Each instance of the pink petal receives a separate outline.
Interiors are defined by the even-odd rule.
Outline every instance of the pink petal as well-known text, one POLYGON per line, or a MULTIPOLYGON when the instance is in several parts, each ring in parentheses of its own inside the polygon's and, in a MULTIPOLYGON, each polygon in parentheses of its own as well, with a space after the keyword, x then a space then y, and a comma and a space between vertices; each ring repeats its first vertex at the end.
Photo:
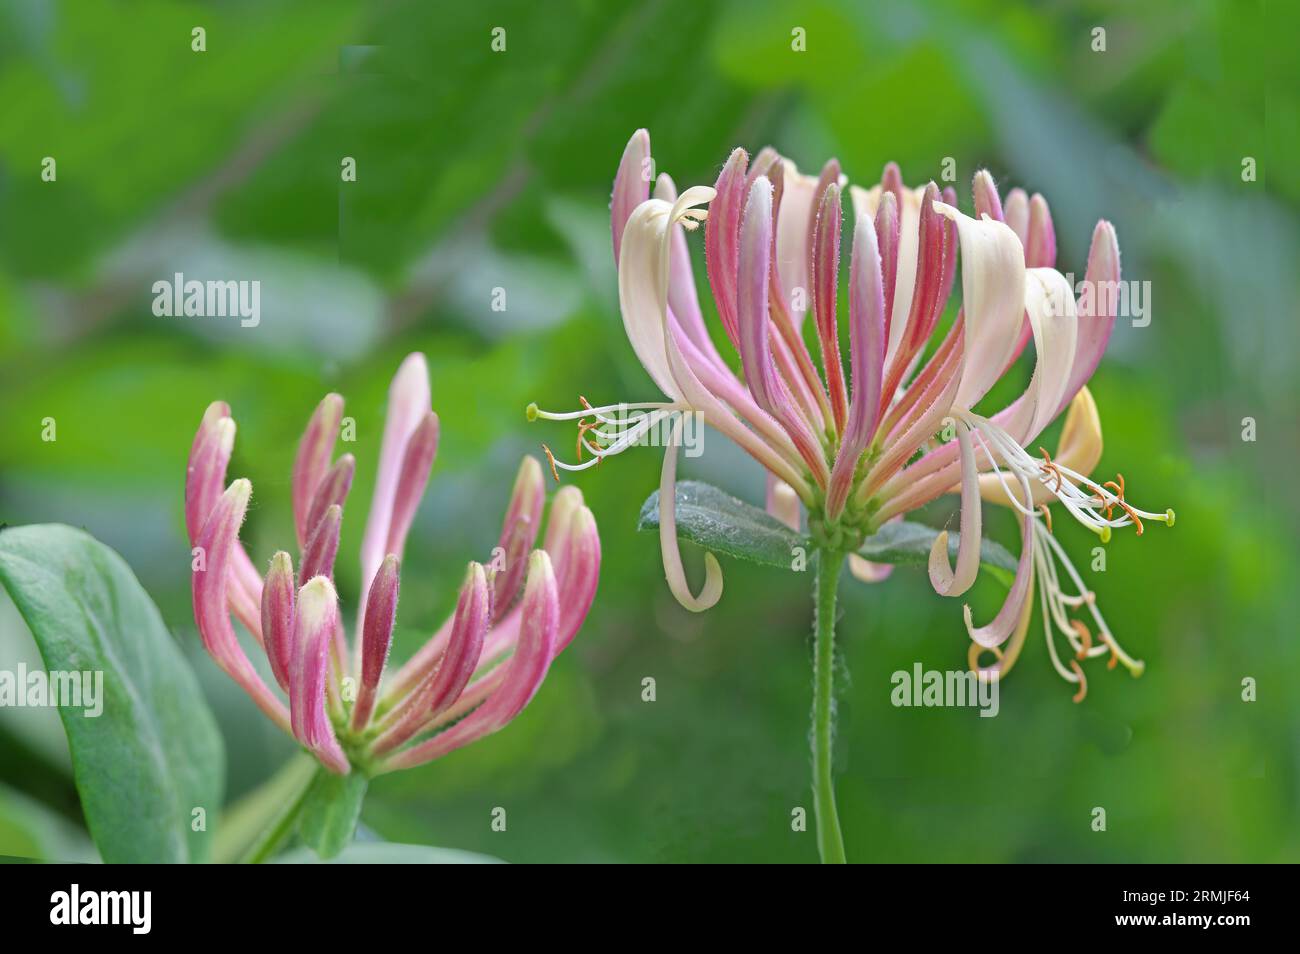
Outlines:
POLYGON ((1009 193, 1004 208, 1004 221, 1015 233, 1023 245, 1028 239, 1028 229, 1030 213, 1028 195, 1023 189, 1013 188, 1009 193))
POLYGON ((806 420, 794 406, 788 390, 774 367, 768 336, 770 322, 768 304, 772 224, 771 206, 772 186, 766 178, 758 177, 750 191, 741 228, 741 249, 739 266, 738 313, 740 324, 739 348, 747 385, 756 403, 780 423, 816 479, 824 486, 829 474, 822 449, 806 420))
POLYGON ((335 505, 341 507, 346 501, 355 474, 355 458, 350 454, 344 454, 331 467, 317 486, 306 518, 307 538, 310 539, 328 509, 335 505))
POLYGON ((316 755, 327 768, 338 774, 348 774, 349 763, 338 742, 326 710, 326 681, 329 645, 338 624, 337 597, 332 583, 325 576, 317 576, 308 581, 298 592, 293 642, 293 656, 290 669, 290 704, 293 732, 296 738, 316 755))
POLYGON ((831 172, 835 172, 835 180, 829 181, 820 196, 813 232, 811 263, 812 280, 811 297, 823 368, 837 433, 842 433, 847 416, 847 398, 839 346, 836 310, 838 291, 838 273, 842 224, 842 212, 838 179, 838 163, 833 168, 823 172, 823 180, 831 172))
POLYGON ((1033 542, 1032 525, 1033 517, 1017 512, 1018 517, 1022 525, 1022 547, 1015 579, 1000 610, 991 622, 981 627, 974 627, 970 605, 964 607, 965 624, 973 641, 985 648, 991 648, 1002 645, 1014 631, 1022 618, 1025 604, 1032 592, 1033 572, 1033 542))
POLYGON ((218 401, 208 405, 193 441, 187 468, 185 495, 185 516, 189 540, 193 546, 205 521, 223 492, 226 470, 233 447, 236 429, 229 407, 225 402, 218 401))
POLYGON ((1026 267, 1054 267, 1056 263, 1056 238, 1048 204, 1040 194, 1036 194, 1030 199, 1029 218, 1025 242, 1025 257, 1026 267))
POLYGON ((705 229, 706 271, 720 319, 729 339, 735 344, 738 340, 737 297, 737 282, 740 220, 745 198, 746 171, 748 164, 748 156, 745 150, 738 148, 732 152, 718 179, 715 187, 717 194, 711 203, 705 229))
POLYGON ((625 147, 615 179, 611 202, 611 227, 615 261, 617 266, 621 252, 623 232, 632 211, 649 197, 649 177, 650 139, 646 129, 638 129, 632 136, 625 147))
POLYGON ((1108 289, 1116 289, 1121 278, 1120 254, 1114 228, 1108 221, 1102 220, 1096 226, 1091 243, 1085 277, 1085 287, 1090 290, 1080 299, 1078 337, 1074 361, 1058 413, 1089 380, 1096 369, 1105 351, 1117 317, 1118 296, 1110 293, 1098 294, 1108 289), (1084 300, 1091 293, 1091 301, 1084 300))
POLYGON ((457 700, 477 668, 490 622, 489 612, 490 596, 484 569, 479 563, 470 563, 466 581, 461 590, 446 651, 441 660, 437 672, 421 695, 420 708, 424 718, 440 713, 457 700))
POLYGON ((526 706, 541 685, 553 657, 559 626, 558 592, 555 578, 546 551, 538 550, 532 554, 523 601, 520 634, 515 651, 495 681, 497 685, 485 702, 460 721, 426 741, 400 753, 386 764, 386 768, 410 767, 437 758, 502 728, 526 706))
POLYGON ((198 535, 195 545, 202 549, 205 557, 204 568, 192 574, 192 594, 196 623, 206 649, 222 669, 243 687, 268 717, 288 731, 289 715, 283 704, 264 683, 245 654, 231 624, 227 600, 232 554, 237 542, 237 534, 246 512, 252 486, 245 478, 233 482, 216 503, 198 535))
POLYGON ((316 576, 332 577, 338 549, 342 515, 342 507, 332 504, 325 512, 304 549, 300 570, 300 579, 305 582, 316 576))
POLYGON ((931 335, 946 302, 954 270, 955 248, 947 223, 935 209, 935 202, 940 198, 937 186, 931 181, 926 189, 920 203, 913 287, 908 301, 909 307, 902 330, 890 329, 890 347, 887 353, 887 368, 881 394, 882 402, 891 401, 898 387, 902 384, 914 358, 931 335))
POLYGON ((290 666, 294 619, 295 580, 291 557, 287 552, 280 551, 273 556, 262 593, 261 614, 265 648, 275 677, 280 686, 287 691, 289 687, 288 674, 290 666))
POLYGON ((295 525, 299 547, 304 546, 313 529, 308 522, 310 510, 317 488, 329 470, 335 444, 339 434, 344 404, 341 395, 330 393, 321 401, 314 412, 300 441, 292 473, 292 494, 295 525))
POLYGON ((845 504, 858 463, 874 434, 879 414, 885 343, 885 311, 881 265, 874 223, 861 218, 856 222, 850 269, 850 356, 853 392, 846 426, 830 480, 826 506, 827 517, 833 520, 839 516, 845 504))
POLYGON ((980 170, 975 175, 972 186, 973 198, 977 218, 986 215, 995 220, 1003 221, 1004 215, 1002 206, 997 187, 990 173, 986 170, 980 170))
POLYGON ((528 455, 522 461, 516 478, 498 542, 505 566, 493 575, 492 618, 497 621, 509 610, 523 581, 529 554, 540 530, 545 494, 544 476, 539 461, 528 455))
MULTIPOLYGON (((187 531, 191 546, 195 545, 199 533, 223 491, 228 463, 233 449, 236 427, 226 403, 217 401, 207 408, 193 442, 187 468, 185 495, 187 531)), ((236 541, 231 557, 231 576, 228 594, 231 610, 260 643, 262 638, 258 609, 261 595, 261 578, 242 545, 236 541)))
POLYGON ((571 514, 564 540, 555 568, 558 580, 560 613, 559 629, 554 649, 556 656, 569 645, 583 624, 593 604, 599 580, 601 561, 601 546, 594 516, 589 508, 581 506, 571 514))
POLYGON ((430 649, 435 650, 433 664, 421 677, 424 681, 409 691, 402 702, 383 719, 383 730, 372 746, 373 753, 378 756, 391 752, 430 728, 432 719, 457 701, 483 657, 483 648, 490 621, 490 593, 485 571, 479 563, 470 563, 465 581, 461 588, 453 616, 445 630, 434 637, 421 652, 430 649))
POLYGON ((371 585, 367 600, 361 640, 362 652, 361 678, 352 716, 353 729, 359 731, 367 725, 373 710, 376 694, 390 650, 400 585, 400 563, 397 555, 389 554, 382 563, 371 585))
POLYGON ((407 442, 400 469, 386 544, 386 552, 400 557, 404 552, 405 541, 428 483, 433 462, 436 456, 440 431, 439 419, 435 412, 429 411, 414 430, 407 442))
MULTIPOLYGON (((413 353, 405 359, 395 375, 389 390, 387 413, 372 501, 361 548, 362 592, 367 592, 380 563, 386 554, 393 551, 388 547, 395 503, 408 441, 430 412, 430 391, 427 364, 422 353, 413 353)), ((359 610, 358 622, 364 617, 364 599, 359 610)))

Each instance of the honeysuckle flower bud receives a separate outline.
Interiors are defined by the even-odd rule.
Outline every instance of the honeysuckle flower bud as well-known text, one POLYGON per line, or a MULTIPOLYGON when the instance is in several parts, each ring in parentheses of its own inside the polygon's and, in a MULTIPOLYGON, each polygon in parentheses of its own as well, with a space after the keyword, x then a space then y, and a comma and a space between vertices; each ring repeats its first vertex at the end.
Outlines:
POLYGON ((336 506, 340 508, 345 504, 355 472, 355 458, 350 454, 343 454, 328 470, 317 486, 311 502, 305 524, 307 531, 306 538, 310 540, 331 507, 336 506))
POLYGON ((328 507, 315 527, 304 549, 300 571, 300 579, 304 581, 316 576, 332 577, 339 544, 343 509, 336 504, 328 507))
MULTIPOLYGON (((422 354, 412 353, 400 366, 389 389, 387 414, 371 506, 362 544, 361 559, 363 592, 367 592, 371 581, 385 555, 391 553, 402 555, 402 541, 394 539, 390 532, 394 522, 395 503, 410 440, 430 412, 430 391, 426 361, 422 354)), ((364 596, 358 614, 359 622, 364 616, 364 596)))
POLYGON ((352 728, 358 730, 364 728, 370 719, 383 670, 387 661, 395 621, 400 584, 400 562, 395 555, 389 554, 382 563, 379 570, 371 583, 366 605, 361 638, 362 654, 361 678, 351 720, 352 728))
POLYGON ((293 734, 300 742, 317 756, 326 767, 340 774, 346 774, 349 769, 348 761, 339 744, 326 711, 325 692, 329 646, 338 622, 337 596, 330 580, 324 576, 315 576, 300 588, 296 601, 289 680, 289 692, 293 734))
POLYGON ((433 718, 439 715, 460 697, 482 660, 483 645, 490 625, 490 588, 482 564, 471 562, 460 592, 445 644, 434 672, 397 707, 391 710, 380 725, 380 734, 373 747, 374 755, 382 756, 410 740, 433 718))
MULTIPOLYGON (((199 547, 198 538, 204 522, 225 488, 225 474, 235 441, 236 427, 226 403, 218 401, 208 406, 193 442, 188 464, 185 495, 185 513, 188 536, 192 547, 199 547)), ((230 557, 233 569, 229 592, 232 611, 259 641, 262 637, 257 609, 260 602, 260 578, 242 546, 237 540, 230 557)))
POLYGON ((975 175, 972 186, 973 200, 977 218, 987 216, 998 221, 1004 221, 1003 209, 996 185, 988 170, 980 170, 975 175))
POLYGON ((545 495, 545 481, 540 464, 535 458, 525 457, 518 472, 498 543, 499 552, 504 560, 504 567, 496 573, 493 581, 492 612, 494 619, 499 619, 510 609, 524 576, 527 565, 527 555, 531 550, 539 532, 545 495))
POLYGON ((557 654, 567 647, 577 633, 593 602, 598 584, 601 550, 595 520, 590 510, 584 506, 579 506, 572 511, 562 536, 554 550, 548 547, 546 551, 552 558, 553 567, 559 582, 559 599, 560 617, 556 648, 557 654))
POLYGON ((1027 267, 1054 267, 1056 260, 1056 244, 1054 228, 1047 202, 1042 195, 1035 193, 1030 200, 1029 217, 1025 240, 1025 261, 1027 267))
POLYGON ((293 482, 295 528, 302 553, 297 582, 289 552, 276 552, 264 580, 258 577, 237 538, 252 490, 243 478, 221 491, 236 429, 227 406, 217 401, 205 413, 191 451, 186 480, 186 521, 193 545, 205 551, 192 576, 195 616, 206 649, 218 664, 248 692, 260 708, 332 772, 376 774, 424 762, 505 726, 535 694, 552 662, 579 630, 592 604, 599 576, 600 548, 595 519, 574 487, 556 494, 541 550, 529 551, 543 530, 544 481, 540 464, 530 457, 521 465, 503 525, 501 564, 492 583, 482 564, 472 564, 453 616, 397 671, 385 676, 397 610, 401 556, 438 447, 438 419, 428 406, 429 385, 424 357, 413 354, 402 364, 391 387, 376 488, 361 554, 364 585, 355 644, 350 647, 332 578, 341 523, 356 465, 350 454, 331 462, 343 406, 340 397, 330 394, 313 413, 296 457, 293 482), (289 704, 262 680, 234 633, 232 613, 263 641, 273 675, 289 704), (355 701, 341 690, 348 679, 357 688, 355 701), (522 580, 523 599, 510 605, 522 580))
POLYGON ((420 500, 428 483, 431 468, 436 455, 440 430, 439 419, 435 413, 429 412, 421 420, 408 439, 403 456, 393 500, 387 538, 386 552, 392 554, 401 552, 420 500))
POLYGON ((333 452, 340 430, 344 404, 341 396, 331 393, 322 399, 312 416, 300 442, 292 472, 292 489, 295 524, 300 548, 305 546, 314 529, 309 517, 317 489, 330 470, 333 452))
POLYGON ((521 617, 517 644, 509 660, 481 678, 478 686, 471 684, 465 692, 471 697, 484 696, 485 700, 466 716, 430 739, 392 757, 386 764, 386 768, 403 768, 436 758, 500 729, 522 711, 540 686, 554 657, 559 626, 559 599, 556 580, 546 551, 538 550, 531 554, 520 612, 521 617))
POLYGON ((423 692, 417 697, 425 716, 439 715, 459 698, 478 666, 485 638, 491 622, 488 611, 490 603, 489 588, 483 566, 477 563, 470 563, 453 622, 447 649, 433 678, 428 681, 423 692))
POLYGON ((286 552, 280 551, 273 556, 262 593, 261 614, 265 648, 270 662, 272 671, 279 685, 287 692, 289 687, 289 672, 292 655, 292 642, 295 613, 294 604, 296 586, 291 556, 286 552))
POLYGON ((1022 243, 1028 241, 1028 227, 1030 215, 1029 200, 1028 194, 1022 188, 1013 188, 1008 194, 1007 200, 1003 206, 1005 223, 1013 230, 1022 243))
POLYGON ((260 708, 283 728, 290 723, 283 703, 272 693, 255 670, 239 642, 230 620, 229 585, 232 574, 232 554, 237 544, 238 531, 246 512, 252 488, 248 480, 240 479, 233 482, 214 504, 196 538, 196 545, 204 549, 207 558, 201 568, 195 569, 192 578, 192 593, 196 622, 205 648, 221 668, 247 691, 260 708))
MULTIPOLYGON (((909 188, 896 164, 887 164, 878 185, 849 185, 835 159, 810 177, 767 148, 750 164, 746 150, 733 150, 715 184, 677 190, 664 176, 652 197, 633 160, 650 156, 649 136, 640 129, 628 145, 616 176, 611 216, 621 309, 630 344, 666 401, 596 405, 556 414, 529 405, 528 418, 577 422, 579 460, 560 462, 547 450, 553 472, 583 470, 640 442, 650 428, 672 422, 659 490, 661 551, 668 588, 689 610, 707 609, 722 595, 721 566, 706 552, 704 583, 697 596, 684 578, 675 525, 676 448, 683 414, 700 415, 768 470, 768 508, 790 526, 801 526, 796 497, 817 548, 849 553, 881 527, 951 492, 961 492, 961 532, 955 563, 949 560, 947 532, 938 533, 929 560, 930 582, 945 596, 964 594, 978 577, 983 497, 1010 506, 1018 516, 1022 546, 1017 577, 1000 612, 982 626, 966 615, 973 646, 1000 656, 994 666, 978 667, 983 678, 1001 678, 1019 653, 1037 590, 1046 618, 1069 639, 1077 659, 1053 662, 1066 679, 1085 686, 1078 659, 1106 653, 1136 672, 1141 665, 1122 653, 1051 531, 1049 504, 1055 502, 1105 543, 1114 529, 1173 520, 1173 514, 1140 510, 1126 499, 1123 480, 1098 482, 1089 477, 1100 453, 1100 424, 1086 386, 1110 338, 1117 296, 1076 292, 1058 270, 1055 228, 1046 198, 1013 188, 1003 201, 989 172, 980 170, 972 182, 974 218, 959 209, 956 190, 931 183, 909 188), (699 326, 695 280, 683 243, 704 220, 707 281, 726 337, 738 351, 743 381, 719 358, 699 326), (849 275, 849 368, 844 375, 836 311, 843 193, 847 188, 854 219, 849 275), (991 415, 976 410, 1032 339, 1034 370, 1024 395, 991 415), (1038 437, 1068 407, 1072 407, 1057 458, 1029 452, 1038 437), (813 361, 798 330, 804 311, 812 311, 821 362, 813 361), (961 256, 961 305, 950 325, 941 328, 961 256), (1087 606, 1101 639, 1066 612, 1087 606), (647 411, 631 421, 618 412, 647 411)), ((1111 289, 1121 278, 1114 228, 1102 220, 1093 232, 1085 289, 1111 289)), ((872 582, 889 573, 855 556, 848 562, 855 576, 872 582)))

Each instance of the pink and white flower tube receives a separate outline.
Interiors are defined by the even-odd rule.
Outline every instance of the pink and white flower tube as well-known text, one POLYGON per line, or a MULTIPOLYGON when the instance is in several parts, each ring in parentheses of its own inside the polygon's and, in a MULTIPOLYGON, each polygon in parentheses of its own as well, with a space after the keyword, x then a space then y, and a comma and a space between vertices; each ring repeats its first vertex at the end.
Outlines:
MULTIPOLYGON (((1051 530, 1048 504, 1059 502, 1075 520, 1107 542, 1113 529, 1174 520, 1173 511, 1147 512, 1127 501, 1123 480, 1096 482, 1087 474, 1095 464, 1026 451, 1063 411, 1074 407, 1067 432, 1079 451, 1100 443, 1100 424, 1085 386, 1101 359, 1115 322, 1120 263, 1115 231, 1105 220, 1095 226, 1081 298, 1055 268, 1056 240, 1047 202, 1015 188, 1003 200, 986 170, 974 176, 971 215, 960 210, 955 189, 905 185, 897 165, 888 164, 878 185, 850 186, 834 158, 811 177, 769 147, 753 158, 736 148, 714 184, 678 190, 668 175, 659 175, 651 195, 649 135, 639 129, 627 144, 615 180, 610 212, 621 309, 630 344, 665 399, 549 412, 530 405, 529 418, 577 421, 579 461, 560 462, 547 450, 553 472, 585 469, 636 444, 660 419, 695 413, 738 444, 768 471, 768 511, 796 529, 805 521, 815 546, 849 555, 852 573, 867 582, 885 578, 890 568, 870 564, 853 552, 882 526, 951 492, 961 493, 960 544, 951 564, 946 531, 936 538, 929 560, 930 581, 939 594, 959 597, 973 585, 980 563, 982 495, 1013 508, 1020 518, 1023 546, 1016 582, 993 622, 977 627, 966 609, 972 664, 984 679, 1001 678, 1018 651, 1037 578, 1053 661, 1065 680, 1086 687, 1079 660, 1107 653, 1137 674, 1142 664, 1122 652, 1051 530), (724 360, 704 320, 686 241, 702 222, 708 283, 723 335, 736 354, 724 360), (1033 376, 1021 397, 993 413, 975 409, 1033 340, 1033 376), (842 355, 838 313, 845 192, 852 212, 847 270, 847 362, 842 355), (1067 668, 1058 658, 1052 632, 1063 632, 1075 652, 1067 668), (950 323, 942 322, 961 265, 960 305, 950 323), (1086 607, 1101 640, 1068 612, 1086 607), (990 667, 977 662, 985 650, 998 658, 990 667)), ((674 521, 676 452, 668 446, 659 493, 661 546, 668 585, 685 607, 703 611, 722 593, 721 567, 708 553, 704 586, 694 595, 683 573, 674 521)))
POLYGON ((522 710, 541 686, 553 660, 572 641, 593 603, 602 555, 595 520, 576 487, 555 494, 542 538, 545 492, 543 471, 536 458, 523 458, 497 546, 487 564, 469 563, 454 612, 409 661, 394 670, 387 666, 400 592, 401 557, 438 448, 438 417, 431 410, 427 367, 423 355, 411 354, 393 379, 376 482, 361 551, 363 591, 353 640, 347 636, 333 577, 343 514, 356 466, 350 453, 333 458, 343 416, 343 398, 331 393, 321 401, 302 436, 291 478, 299 569, 288 551, 275 552, 263 576, 238 540, 253 488, 246 478, 225 484, 236 428, 227 404, 215 401, 205 412, 192 447, 186 479, 186 523, 194 552, 193 601, 196 620, 205 648, 223 670, 244 688, 260 708, 332 772, 374 775, 427 762, 501 729, 522 710), (232 616, 248 630, 265 651, 275 686, 265 681, 237 638, 232 616))

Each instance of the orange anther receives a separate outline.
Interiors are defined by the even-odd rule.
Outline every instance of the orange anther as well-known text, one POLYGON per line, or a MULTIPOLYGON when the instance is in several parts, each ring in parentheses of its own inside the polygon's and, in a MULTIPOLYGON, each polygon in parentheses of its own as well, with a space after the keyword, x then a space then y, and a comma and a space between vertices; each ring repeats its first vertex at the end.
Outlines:
POLYGON ((1129 516, 1135 526, 1137 535, 1142 535, 1144 528, 1142 523, 1136 512, 1125 500, 1125 482, 1122 473, 1117 473, 1118 483, 1114 481, 1108 481, 1102 486, 1113 491, 1116 499, 1112 501, 1108 501, 1099 495, 1100 505, 1104 505, 1106 509, 1106 519, 1110 520, 1114 509, 1117 505, 1129 516))
POLYGON ((1078 651, 1076 655, 1079 660, 1085 659, 1093 644, 1090 630, 1082 621, 1075 619, 1071 619, 1070 623, 1078 635, 1082 644, 1082 648, 1078 651))
POLYGON ((1053 533, 1050 510, 1046 504, 1042 504, 1039 508, 1042 514, 1049 533, 1053 533))
POLYGON ((1063 481, 1063 477, 1058 467, 1052 460, 1047 450, 1040 446, 1039 449, 1045 460, 1042 470, 1044 475, 1053 475, 1056 480, 1056 486, 1053 492, 1059 494, 1063 481))
POLYGON ((547 445, 543 443, 542 447, 547 457, 553 477, 558 484, 559 481, 558 473, 555 463, 555 459, 551 451, 547 445))
POLYGON ((1087 690, 1087 685, 1086 678, 1080 665, 1073 659, 1069 660, 1072 668, 1078 677, 1079 685, 1079 690, 1072 698, 1075 703, 1079 703, 1083 701, 1086 696, 1087 690))
POLYGON ((1131 506, 1122 500, 1116 502, 1128 515, 1134 523, 1136 530, 1136 535, 1142 535, 1144 528, 1142 523, 1137 514, 1131 506))
POLYGON ((578 431, 576 445, 576 456, 579 463, 582 459, 582 453, 585 442, 584 440, 586 432, 591 429, 598 426, 598 422, 583 419, 578 421, 578 431))

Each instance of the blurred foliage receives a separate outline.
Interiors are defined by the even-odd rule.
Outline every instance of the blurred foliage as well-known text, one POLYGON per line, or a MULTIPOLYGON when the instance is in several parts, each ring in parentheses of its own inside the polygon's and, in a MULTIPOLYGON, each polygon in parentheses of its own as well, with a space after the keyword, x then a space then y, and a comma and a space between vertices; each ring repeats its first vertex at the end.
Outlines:
MULTIPOLYGON (((1081 706, 1051 670, 1037 625, 993 720, 969 710, 893 709, 889 677, 895 669, 964 667, 962 612, 908 567, 879 587, 845 584, 838 742, 839 798, 850 859, 864 860, 1292 861, 1299 857, 1296 690, 1300 656, 1287 594, 1297 578, 1297 282, 1300 212, 1295 5, 1261 0, 1015 3, 998 0, 599 3, 57 2, 6 0, 0 20, 0 521, 81 525, 126 556, 195 665, 227 739, 231 802, 269 776, 293 749, 200 651, 191 615, 181 487, 192 432, 209 400, 229 400, 240 429, 231 474, 251 477, 256 493, 244 538, 258 561, 292 538, 288 485, 294 442, 319 396, 337 389, 356 418, 359 471, 342 552, 357 553, 391 372, 410 349, 428 354, 444 442, 407 551, 397 656, 410 652, 449 608, 464 559, 488 555, 520 455, 573 435, 524 421, 523 407, 653 398, 620 328, 606 214, 611 177, 629 133, 650 128, 659 167, 682 185, 712 181, 731 147, 772 143, 810 170, 834 153, 854 180, 871 182, 891 157, 917 182, 956 158, 960 193, 978 167, 1051 199, 1063 271, 1081 272, 1095 218, 1115 221, 1128 277, 1151 281, 1154 320, 1144 329, 1121 321, 1093 386, 1108 439, 1102 470, 1123 470, 1134 500, 1179 512, 1177 528, 1117 535, 1094 585, 1116 636, 1148 665, 1141 681, 1097 669, 1081 706), (150 284, 177 271, 260 279, 262 325, 152 316, 150 284), (357 182, 339 182, 341 157, 357 159, 357 182), (190 52, 190 29, 207 28, 207 53, 190 52), (1092 807, 1107 808, 1109 831, 1090 831, 1092 807), (507 28, 507 52, 490 52, 491 28, 507 28), (42 157, 57 158, 58 182, 40 180, 42 157), (1246 676, 1259 680, 1259 702, 1240 701, 1246 676), (1242 182, 1242 157, 1257 160, 1258 181, 1242 182), (807 52, 790 50, 793 27, 807 30, 807 52), (508 289, 507 311, 490 310, 494 287, 508 289), (43 418, 56 418, 58 441, 41 441, 43 418), (1106 53, 1090 48, 1095 26, 1107 29, 1106 53), (1258 441, 1241 441, 1246 416, 1258 421, 1258 441)), ((525 714, 497 736, 421 769, 375 780, 362 821, 382 838, 523 860, 813 860, 813 835, 790 831, 791 808, 809 805, 810 577, 729 562, 722 604, 701 617, 679 609, 664 586, 655 541, 635 531, 638 507, 658 483, 659 455, 641 449, 577 477, 601 525, 605 567, 590 621, 525 714), (508 832, 490 831, 493 807, 508 808, 508 832), (640 701, 643 677, 657 679, 657 702, 640 701)), ((0 843, 78 853, 80 818, 53 712, 0 712, 0 843)), ((714 434, 703 459, 683 461, 682 472, 759 502, 762 473, 714 434)), ((11 607, 0 607, 0 667, 33 652, 11 607)), ((1085 568, 1090 539, 1068 526, 1061 539, 1085 568)), ((356 561, 339 560, 344 600, 356 600, 356 561)), ((976 614, 996 605, 995 584, 975 590, 976 614)), ((1011 520, 991 514, 992 533, 1012 543, 1011 520)))

